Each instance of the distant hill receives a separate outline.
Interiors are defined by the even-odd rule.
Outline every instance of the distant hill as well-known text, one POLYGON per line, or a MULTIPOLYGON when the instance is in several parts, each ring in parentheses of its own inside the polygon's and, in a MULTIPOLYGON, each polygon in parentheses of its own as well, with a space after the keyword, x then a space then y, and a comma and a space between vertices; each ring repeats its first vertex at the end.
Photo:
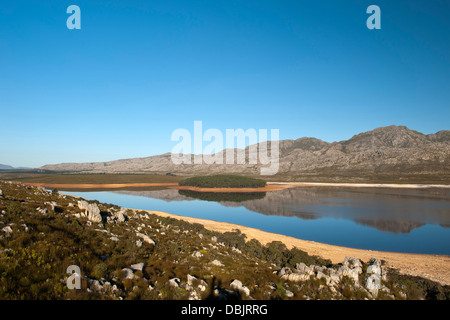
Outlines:
POLYGON ((3 170, 14 169, 14 167, 8 165, 0 164, 0 170, 3 170))
POLYGON ((9 165, 1 164, 0 165, 0 170, 21 170, 30 169, 26 167, 14 167, 9 165))
MULTIPOLYGON (((403 126, 392 125, 357 134, 348 140, 330 143, 314 138, 305 137, 294 140, 280 140, 280 163, 279 172, 273 179, 312 181, 321 180, 325 176, 328 180, 339 181, 347 180, 358 181, 373 180, 391 182, 395 181, 420 182, 424 176, 429 181, 450 183, 450 131, 443 130, 433 134, 426 135, 403 126)), ((155 156, 94 163, 70 163, 42 166, 42 170, 65 172, 100 173, 149 173, 164 174, 169 173, 188 176, 194 175, 237 174, 256 176, 260 174, 261 164, 228 165, 224 164, 188 164, 176 165, 172 163, 170 153, 155 156)), ((249 147, 246 147, 246 154, 248 157, 249 147)))

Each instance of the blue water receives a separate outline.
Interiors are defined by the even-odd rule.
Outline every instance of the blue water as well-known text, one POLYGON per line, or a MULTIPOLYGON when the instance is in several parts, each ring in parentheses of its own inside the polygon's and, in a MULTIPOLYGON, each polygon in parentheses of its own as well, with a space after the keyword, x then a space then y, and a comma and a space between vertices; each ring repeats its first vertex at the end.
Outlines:
POLYGON ((295 190, 271 192, 264 199, 244 201, 239 203, 203 201, 179 195, 177 190, 154 191, 118 193, 114 192, 66 192, 86 199, 115 204, 127 208, 162 211, 178 215, 232 223, 301 239, 354 248, 398 252, 438 254, 450 255, 450 202, 449 191, 436 192, 391 190, 382 191, 364 190, 364 192, 352 190, 344 191, 315 188, 307 190, 295 190))

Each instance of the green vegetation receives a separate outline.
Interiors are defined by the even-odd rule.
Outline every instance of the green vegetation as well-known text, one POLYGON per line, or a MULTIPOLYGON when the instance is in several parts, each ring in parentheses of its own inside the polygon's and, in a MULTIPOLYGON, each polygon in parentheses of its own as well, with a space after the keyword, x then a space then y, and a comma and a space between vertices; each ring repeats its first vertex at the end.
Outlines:
MULTIPOLYGON (((237 298, 248 299, 230 288, 230 283, 237 278, 249 289, 252 299, 358 299, 372 298, 362 289, 365 279, 362 275, 358 287, 345 277, 336 288, 330 289, 322 279, 313 277, 303 282, 285 281, 276 274, 282 267, 295 268, 296 264, 302 262, 307 265, 332 266, 331 262, 308 254, 296 248, 288 249, 283 243, 275 241, 265 245, 253 239, 249 239, 238 230, 223 233, 206 230, 203 225, 167 217, 163 217, 143 211, 125 211, 129 221, 120 223, 93 223, 79 215, 81 211, 76 204, 78 199, 32 187, 0 182, 0 187, 4 196, 0 197, 0 299, 189 299, 191 293, 186 286, 188 275, 195 276, 195 286, 204 281, 206 289, 198 292, 198 299, 215 299, 214 290, 224 294, 235 294, 237 298), (71 265, 79 265, 83 277, 81 290, 69 290, 66 285, 66 268, 71 265), (144 263, 143 271, 135 271, 133 279, 126 279, 122 270, 136 263, 144 263), (154 240, 155 245, 144 242, 136 243, 142 239, 136 232, 147 235, 154 240), (181 278, 181 285, 177 287, 170 286, 169 279, 181 278), (93 282, 101 285, 101 291, 94 290, 93 282), (12 232, 4 232, 2 228, 10 228, 12 232), (222 265, 212 264, 216 260, 220 261, 222 265), (46 212, 37 209, 47 208, 46 212)), ((450 299, 450 288, 422 278, 412 277, 390 272, 387 281, 382 283, 390 290, 390 294, 378 293, 378 299, 405 299, 405 293, 408 299, 450 299)), ((91 201, 97 205, 103 215, 121 209, 114 205, 91 201)))
POLYGON ((188 186, 210 188, 251 188, 266 187, 266 181, 259 179, 233 175, 214 175, 212 176, 206 176, 194 177, 182 180, 179 183, 180 186, 188 186))
POLYGON ((252 200, 262 199, 266 196, 266 192, 254 192, 248 193, 242 192, 236 192, 232 193, 230 192, 226 193, 218 192, 199 192, 188 190, 178 190, 179 194, 189 197, 206 201, 213 201, 218 202, 222 201, 237 202, 252 200))
POLYGON ((18 175, 9 174, 6 179, 23 182, 57 184, 113 184, 136 183, 175 183, 184 178, 178 176, 170 175, 140 174, 30 174, 28 175, 23 173, 22 175, 18 175))

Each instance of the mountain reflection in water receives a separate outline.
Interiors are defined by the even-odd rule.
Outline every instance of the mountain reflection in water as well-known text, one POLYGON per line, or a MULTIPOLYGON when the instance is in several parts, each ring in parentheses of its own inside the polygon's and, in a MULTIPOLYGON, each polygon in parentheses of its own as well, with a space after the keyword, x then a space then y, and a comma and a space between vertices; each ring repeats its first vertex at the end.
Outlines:
POLYGON ((296 217, 307 220, 325 218, 345 219, 383 231, 408 234, 414 229, 427 224, 438 225, 446 228, 450 228, 450 189, 413 189, 367 188, 308 187, 299 187, 285 190, 256 194, 232 194, 187 192, 169 189, 153 191, 116 191, 119 193, 146 197, 168 201, 191 201, 197 199, 204 201, 215 201, 226 207, 244 207, 248 210, 268 215, 296 217))

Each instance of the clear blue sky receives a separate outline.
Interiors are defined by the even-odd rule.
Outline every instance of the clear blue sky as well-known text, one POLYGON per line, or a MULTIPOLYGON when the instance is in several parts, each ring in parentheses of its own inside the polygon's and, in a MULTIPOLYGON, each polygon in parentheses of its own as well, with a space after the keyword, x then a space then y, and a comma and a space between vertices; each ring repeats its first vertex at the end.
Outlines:
POLYGON ((0 6, 0 164, 35 167, 50 163, 103 161, 134 157, 140 157, 169 152, 176 143, 170 141, 171 133, 178 128, 193 129, 194 120, 202 120, 204 128, 280 129, 280 139, 293 139, 305 136, 313 136, 330 142, 347 139, 357 133, 392 124, 401 125, 426 133, 450 128, 450 2, 446 0, 420 1, 339 1, 189 0, 95 1, 24 1, 3 1, 0 6), (370 30, 366 28, 367 8, 371 3, 381 7, 381 30, 370 30), (68 30, 66 8, 72 3, 81 7, 81 30, 68 30))

